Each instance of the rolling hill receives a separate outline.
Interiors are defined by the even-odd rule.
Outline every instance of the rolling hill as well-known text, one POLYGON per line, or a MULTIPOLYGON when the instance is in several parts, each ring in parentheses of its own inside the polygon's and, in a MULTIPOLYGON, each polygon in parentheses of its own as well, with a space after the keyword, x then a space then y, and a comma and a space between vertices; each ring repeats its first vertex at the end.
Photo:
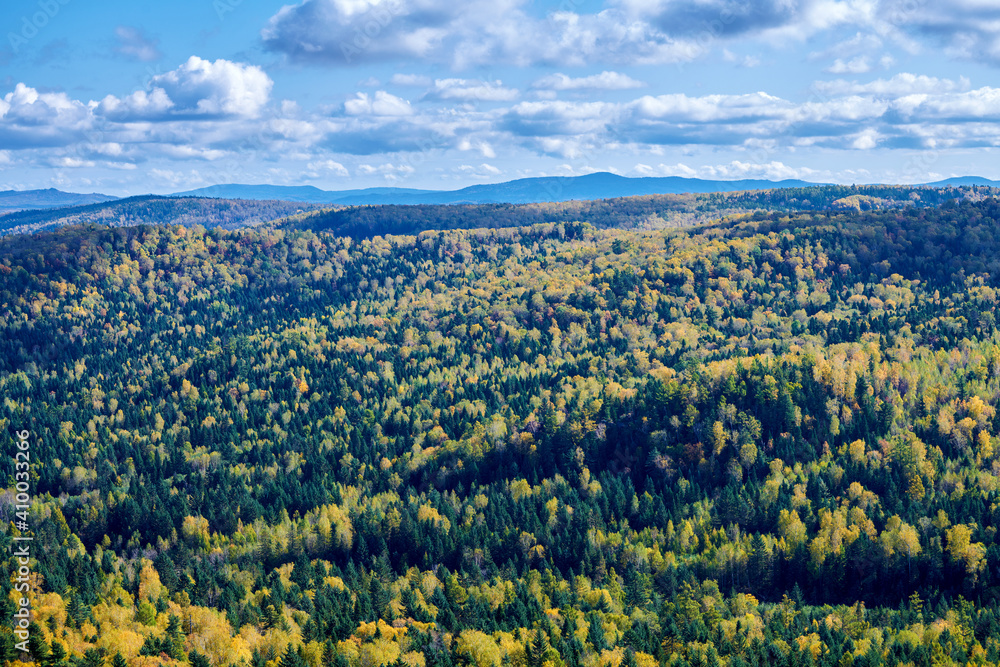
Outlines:
POLYGON ((27 190, 22 191, 14 190, 0 191, 0 213, 24 210, 47 209, 90 204, 110 201, 117 198, 110 196, 96 193, 86 194, 70 193, 50 188, 49 189, 27 190))
POLYGON ((338 191, 327 191, 309 186, 242 185, 235 184, 221 185, 178 193, 174 196, 219 197, 249 199, 270 199, 344 205, 396 204, 404 205, 423 204, 530 203, 604 199, 640 195, 721 192, 761 189, 810 187, 818 184, 795 180, 774 181, 762 180, 715 181, 676 177, 628 178, 609 173, 595 173, 582 176, 525 178, 502 183, 475 185, 452 191, 422 190, 386 187, 338 191))
POLYGON ((309 210, 313 205, 296 202, 261 200, 234 200, 210 198, 173 198, 148 195, 64 208, 19 211, 0 216, 0 235, 37 232, 73 224, 95 224, 117 227, 142 225, 177 224, 186 226, 201 225, 208 228, 219 227, 230 229, 251 226, 309 210))

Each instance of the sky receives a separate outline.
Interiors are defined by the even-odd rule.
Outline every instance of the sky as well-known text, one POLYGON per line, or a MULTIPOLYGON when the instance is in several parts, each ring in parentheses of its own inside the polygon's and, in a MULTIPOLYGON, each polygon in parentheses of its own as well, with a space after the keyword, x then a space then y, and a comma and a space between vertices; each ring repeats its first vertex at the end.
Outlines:
POLYGON ((168 193, 225 183, 308 185, 334 190, 384 186, 443 189, 536 176, 577 175, 606 170, 626 176, 681 176, 714 179, 762 178, 844 183, 919 183, 968 174, 1000 179, 1000 4, 994 0, 572 0, 304 0, 298 4, 253 0, 173 0, 169 3, 128 0, 4 0, 0 7, 0 190, 46 188, 117 195, 168 193))

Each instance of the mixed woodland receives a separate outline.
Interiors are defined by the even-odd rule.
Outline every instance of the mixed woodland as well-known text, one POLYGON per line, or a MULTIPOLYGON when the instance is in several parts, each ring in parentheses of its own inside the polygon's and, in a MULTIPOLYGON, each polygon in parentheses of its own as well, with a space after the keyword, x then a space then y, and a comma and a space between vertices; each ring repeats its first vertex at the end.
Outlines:
MULTIPOLYGON (((27 428, 32 444, 31 660, 38 665, 244 665, 248 667, 764 667, 996 664, 1000 661, 1000 444, 996 413, 1000 392, 1000 202, 982 196, 883 208, 866 199, 818 210, 741 213, 688 229, 617 229, 583 215, 523 226, 491 225, 403 234, 330 234, 326 216, 237 231, 180 226, 74 226, 0 240, 0 423, 8 434, 27 428)), ((20 593, 14 590, 15 485, 13 459, 0 460, 3 577, 0 618, 11 619, 20 593)), ((0 660, 20 660, 10 628, 0 626, 0 660)))
POLYGON ((0 236, 38 232, 70 225, 96 224, 114 227, 163 224, 190 226, 199 225, 209 228, 232 229, 253 226, 316 208, 315 204, 281 201, 201 198, 195 197, 167 197, 146 195, 98 203, 54 209, 26 210, 7 213, 0 211, 0 236))
POLYGON ((755 211, 868 210, 908 207, 936 207, 947 201, 977 201, 999 194, 996 188, 981 186, 947 187, 864 185, 860 186, 827 186, 700 194, 649 195, 598 200, 531 204, 484 204, 329 206, 302 202, 191 197, 140 196, 99 203, 55 209, 21 211, 4 214, 0 210, 0 236, 51 230, 64 226, 93 224, 115 227, 164 224, 229 229, 259 226, 268 222, 280 228, 318 231, 355 238, 368 238, 378 235, 415 234, 430 230, 519 227, 551 222, 584 221, 600 229, 665 229, 703 224, 725 216, 755 211))
POLYGON ((277 226, 290 229, 306 229, 355 238, 367 238, 378 235, 416 234, 432 230, 520 227, 543 223, 583 221, 599 229, 634 229, 651 230, 684 227, 707 223, 729 215, 760 211, 849 210, 855 211, 910 207, 935 207, 952 200, 975 201, 999 194, 995 188, 983 186, 942 187, 881 185, 843 186, 838 185, 711 193, 646 195, 596 200, 527 204, 393 205, 340 207, 297 214, 279 222, 277 226))

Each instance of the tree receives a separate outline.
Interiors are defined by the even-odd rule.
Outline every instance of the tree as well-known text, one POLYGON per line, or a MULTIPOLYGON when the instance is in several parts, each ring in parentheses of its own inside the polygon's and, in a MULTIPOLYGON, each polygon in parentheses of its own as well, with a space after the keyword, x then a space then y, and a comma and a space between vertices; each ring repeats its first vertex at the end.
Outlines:
POLYGON ((289 644, 279 664, 279 667, 306 667, 306 664, 299 650, 291 644, 289 644))
POLYGON ((547 646, 544 634, 540 628, 536 628, 534 632, 530 634, 525 644, 526 667, 543 667, 544 659, 547 646))

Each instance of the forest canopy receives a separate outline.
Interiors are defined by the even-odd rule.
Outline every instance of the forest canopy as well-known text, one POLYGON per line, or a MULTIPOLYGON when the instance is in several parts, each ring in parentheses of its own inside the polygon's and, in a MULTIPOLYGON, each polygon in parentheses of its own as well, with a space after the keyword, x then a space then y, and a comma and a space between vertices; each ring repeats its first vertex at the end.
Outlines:
MULTIPOLYGON (((843 206, 841 210, 743 213, 690 229, 624 230, 573 220, 352 238, 315 229, 86 225, 0 239, 0 421, 9 433, 29 428, 33 442, 32 658, 38 664, 493 667, 995 664, 999 661, 1000 485, 996 412, 1000 390, 1000 341, 996 325, 1000 271, 1000 201, 968 196, 933 206, 843 206)), ((0 514, 14 519, 14 461, 4 458, 0 514)), ((19 659, 10 629, 0 627, 0 660, 19 659)), ((5 579, 0 614, 10 619, 19 595, 5 579)))

